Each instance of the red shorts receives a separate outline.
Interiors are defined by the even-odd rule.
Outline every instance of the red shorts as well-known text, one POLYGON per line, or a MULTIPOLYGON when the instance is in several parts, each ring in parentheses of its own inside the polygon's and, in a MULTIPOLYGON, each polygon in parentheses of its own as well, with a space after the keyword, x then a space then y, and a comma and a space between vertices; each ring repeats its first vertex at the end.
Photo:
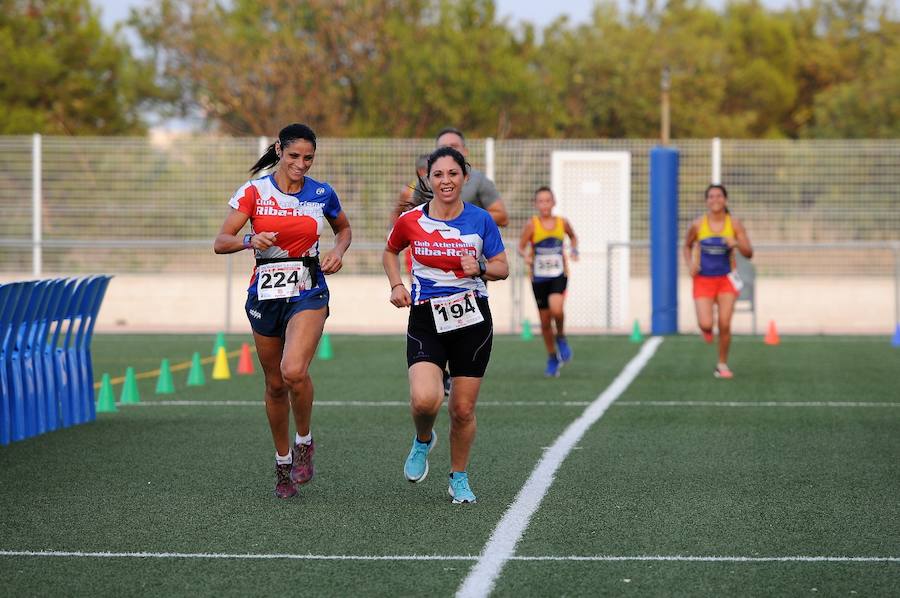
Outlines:
POLYGON ((714 298, 721 294, 732 294, 737 295, 739 294, 728 277, 727 275, 715 276, 708 276, 696 275, 693 279, 693 298, 698 298, 703 297, 714 298))

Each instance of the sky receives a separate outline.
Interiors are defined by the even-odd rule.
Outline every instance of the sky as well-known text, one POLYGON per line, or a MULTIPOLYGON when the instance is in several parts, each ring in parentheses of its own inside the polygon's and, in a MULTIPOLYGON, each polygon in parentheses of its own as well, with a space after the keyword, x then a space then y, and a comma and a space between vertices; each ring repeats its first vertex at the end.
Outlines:
MULTIPOLYGON (((512 23, 527 21, 539 26, 547 25, 559 15, 566 14, 572 23, 585 23, 589 18, 595 0, 495 0, 501 18, 508 17, 512 23)), ((92 0, 101 10, 103 23, 109 26, 128 17, 129 8, 149 4, 153 0, 92 0)), ((793 4, 793 0, 763 0, 763 4, 771 8, 779 9, 793 4)), ((708 5, 719 8, 724 5, 725 0, 705 0, 708 5)))

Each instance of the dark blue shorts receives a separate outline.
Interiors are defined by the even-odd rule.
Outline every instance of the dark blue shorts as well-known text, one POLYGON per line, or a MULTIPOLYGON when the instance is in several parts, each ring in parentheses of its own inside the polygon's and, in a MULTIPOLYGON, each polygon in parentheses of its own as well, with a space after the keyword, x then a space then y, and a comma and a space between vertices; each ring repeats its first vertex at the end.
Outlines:
POLYGON ((328 306, 330 295, 328 289, 324 288, 296 302, 289 302, 277 299, 259 301, 256 295, 249 294, 245 305, 245 309, 251 326, 254 332, 263 336, 284 338, 289 320, 299 311, 320 309, 328 306))

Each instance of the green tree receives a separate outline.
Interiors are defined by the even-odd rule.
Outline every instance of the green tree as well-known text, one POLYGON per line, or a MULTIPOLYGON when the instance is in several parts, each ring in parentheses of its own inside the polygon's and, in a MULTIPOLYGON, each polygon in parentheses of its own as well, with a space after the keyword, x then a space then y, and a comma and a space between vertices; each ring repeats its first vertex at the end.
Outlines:
POLYGON ((0 72, 0 134, 21 134, 25 133, 110 135, 141 132, 144 128, 141 113, 142 102, 157 96, 151 71, 133 57, 127 44, 116 36, 103 30, 97 13, 88 0, 0 0, 0 52, 4 65, 0 72))

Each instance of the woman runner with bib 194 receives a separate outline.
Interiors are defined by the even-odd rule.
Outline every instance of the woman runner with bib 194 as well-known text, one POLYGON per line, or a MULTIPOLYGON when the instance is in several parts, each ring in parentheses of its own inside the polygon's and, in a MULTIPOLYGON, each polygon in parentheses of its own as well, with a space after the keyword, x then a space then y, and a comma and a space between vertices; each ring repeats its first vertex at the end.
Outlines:
POLYGON ((538 214, 532 217, 524 226, 519 242, 518 251, 531 269, 533 291, 539 313, 542 335, 548 355, 545 376, 558 377, 561 365, 572 360, 572 351, 565 336, 563 309, 568 278, 568 265, 564 251, 565 236, 570 240, 570 254, 573 261, 578 261, 578 240, 568 220, 560 216, 553 216, 552 211, 556 202, 550 187, 542 186, 535 191, 534 202, 538 214), (555 323, 555 335, 552 327, 555 323))
POLYGON ((737 249, 748 260, 753 254, 751 243, 743 224, 729 213, 727 205, 727 191, 723 185, 710 185, 706 190, 707 213, 693 221, 687 232, 683 250, 685 261, 693 280, 693 293, 698 323, 706 343, 713 343, 713 306, 717 306, 719 331, 718 360, 714 373, 717 378, 731 379, 734 375, 727 364, 731 339, 731 322, 735 304, 742 285, 737 274, 733 250, 737 249))
POLYGON ((252 176, 277 164, 275 173, 249 181, 240 187, 229 202, 231 209, 215 239, 214 250, 221 255, 252 248, 256 261, 249 286, 246 308, 258 355, 265 377, 265 407, 276 452, 276 475, 275 496, 289 499, 297 494, 296 486, 310 481, 314 472, 312 457, 315 451, 310 426, 314 390, 308 369, 319 342, 328 313, 329 293, 324 276, 341 270, 343 256, 351 243, 351 228, 337 195, 330 185, 306 176, 315 158, 316 136, 307 125, 291 124, 281 130, 276 141, 250 170, 252 176), (326 220, 335 235, 334 247, 322 254, 319 249, 319 238, 326 220), (297 429, 294 444, 289 437, 291 411, 297 429), (251 231, 242 238, 236 236, 249 219, 251 231))
POLYGON ((398 308, 410 307, 407 337, 407 358, 411 409, 416 433, 404 466, 404 476, 411 482, 422 482, 428 474, 428 455, 437 441, 434 424, 444 397, 443 372, 448 363, 452 384, 448 406, 450 418, 450 477, 448 491, 454 503, 475 503, 476 498, 470 487, 467 472, 470 451, 476 431, 475 407, 482 380, 490 358, 493 336, 492 322, 484 280, 502 280, 508 276, 508 263, 499 230, 488 211, 462 201, 461 192, 468 175, 468 165, 460 152, 450 147, 440 147, 429 156, 427 175, 432 195, 430 201, 402 214, 389 234, 382 261, 391 287, 390 302, 398 308), (406 246, 411 248, 413 281, 411 293, 404 286, 397 256, 406 246))

